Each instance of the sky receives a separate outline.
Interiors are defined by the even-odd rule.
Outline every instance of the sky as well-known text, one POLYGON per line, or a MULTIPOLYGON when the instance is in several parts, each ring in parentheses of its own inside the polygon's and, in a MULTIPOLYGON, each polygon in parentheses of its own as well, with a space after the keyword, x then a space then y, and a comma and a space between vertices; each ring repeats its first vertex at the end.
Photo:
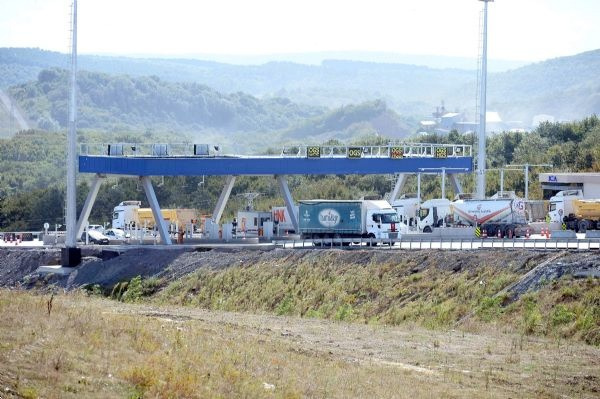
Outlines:
MULTIPOLYGON (((90 54, 178 56, 217 55, 258 55, 324 52, 375 52, 476 58, 478 52, 480 15, 484 2, 475 0, 251 0, 78 0, 78 52, 90 54)), ((600 0, 497 0, 489 3, 489 32, 488 53, 490 59, 536 61, 583 52, 600 48, 600 0)), ((70 0, 0 0, 0 47, 34 47, 66 53, 69 49, 70 0)))

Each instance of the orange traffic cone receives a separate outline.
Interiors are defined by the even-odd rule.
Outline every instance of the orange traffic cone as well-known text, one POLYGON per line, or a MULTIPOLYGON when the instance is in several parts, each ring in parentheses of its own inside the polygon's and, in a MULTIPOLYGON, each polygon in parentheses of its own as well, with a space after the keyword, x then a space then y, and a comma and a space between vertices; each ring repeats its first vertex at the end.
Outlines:
POLYGON ((482 232, 482 238, 487 238, 487 233, 486 229, 483 229, 482 232))
POLYGON ((526 239, 529 239, 530 237, 530 231, 528 227, 526 230, 526 236, 525 234, 526 239))
POLYGON ((498 228, 497 234, 497 238, 502 238, 501 230, 499 229, 498 228))

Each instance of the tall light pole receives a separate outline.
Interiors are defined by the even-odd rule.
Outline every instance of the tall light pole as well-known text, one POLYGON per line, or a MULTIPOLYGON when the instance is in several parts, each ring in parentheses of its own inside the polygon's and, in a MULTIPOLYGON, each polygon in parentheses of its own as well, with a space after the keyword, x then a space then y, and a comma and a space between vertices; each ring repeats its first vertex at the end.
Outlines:
POLYGON ((478 147, 477 170, 477 180, 476 191, 477 197, 481 199, 485 198, 486 180, 485 172, 486 164, 486 95, 487 73, 487 18, 488 2, 492 2, 495 0, 478 0, 484 2, 483 29, 483 34, 481 71, 480 104, 479 126, 478 133, 478 147))
POLYGON ((76 105, 77 98, 76 94, 77 88, 76 76, 77 70, 77 0, 73 0, 72 13, 72 35, 71 58, 71 75, 69 125, 69 129, 67 137, 67 158, 66 167, 67 171, 66 194, 66 229, 65 252, 63 253, 62 262, 64 266, 74 266, 78 264, 80 259, 80 254, 76 249, 76 153, 76 105), (79 253, 79 256, 75 255, 79 253))

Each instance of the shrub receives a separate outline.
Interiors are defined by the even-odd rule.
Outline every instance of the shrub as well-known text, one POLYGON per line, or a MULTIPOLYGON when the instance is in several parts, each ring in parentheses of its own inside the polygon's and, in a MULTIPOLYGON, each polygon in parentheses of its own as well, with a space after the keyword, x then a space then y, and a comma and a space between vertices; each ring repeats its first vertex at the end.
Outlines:
POLYGON ((555 326, 567 324, 573 321, 576 317, 575 313, 568 309, 565 305, 559 304, 554 309, 551 316, 552 325, 555 326))

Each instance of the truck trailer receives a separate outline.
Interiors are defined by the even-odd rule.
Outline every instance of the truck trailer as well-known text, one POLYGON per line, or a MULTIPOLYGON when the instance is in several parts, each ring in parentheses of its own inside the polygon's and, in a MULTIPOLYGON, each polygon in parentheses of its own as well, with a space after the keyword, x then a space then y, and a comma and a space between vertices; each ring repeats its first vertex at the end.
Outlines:
POLYGON ((456 200, 452 202, 441 200, 433 200, 428 206, 428 201, 424 202, 420 210, 419 228, 424 232, 431 232, 433 227, 448 226, 452 227, 467 226, 478 226, 486 230, 487 235, 494 236, 515 236, 523 235, 527 224, 525 214, 525 204, 523 200, 515 199, 456 200))
MULTIPOLYGON (((122 229, 136 227, 141 228, 145 227, 153 229, 156 223, 151 208, 141 208, 141 201, 123 201, 113 209, 112 228, 122 229)), ((183 226, 186 224, 195 222, 197 218, 196 210, 192 209, 161 209, 162 216, 167 224, 176 224, 183 226)))
POLYGON ((348 238, 394 239, 399 237, 401 225, 397 213, 386 200, 311 200, 309 201, 301 201, 299 207, 299 232, 304 239, 348 238))
POLYGON ((553 222, 558 222, 564 224, 565 228, 569 230, 573 230, 577 232, 584 233, 588 230, 595 230, 600 229, 600 199, 585 199, 581 190, 565 190, 558 193, 554 196, 550 198, 548 217, 548 221, 553 222))

